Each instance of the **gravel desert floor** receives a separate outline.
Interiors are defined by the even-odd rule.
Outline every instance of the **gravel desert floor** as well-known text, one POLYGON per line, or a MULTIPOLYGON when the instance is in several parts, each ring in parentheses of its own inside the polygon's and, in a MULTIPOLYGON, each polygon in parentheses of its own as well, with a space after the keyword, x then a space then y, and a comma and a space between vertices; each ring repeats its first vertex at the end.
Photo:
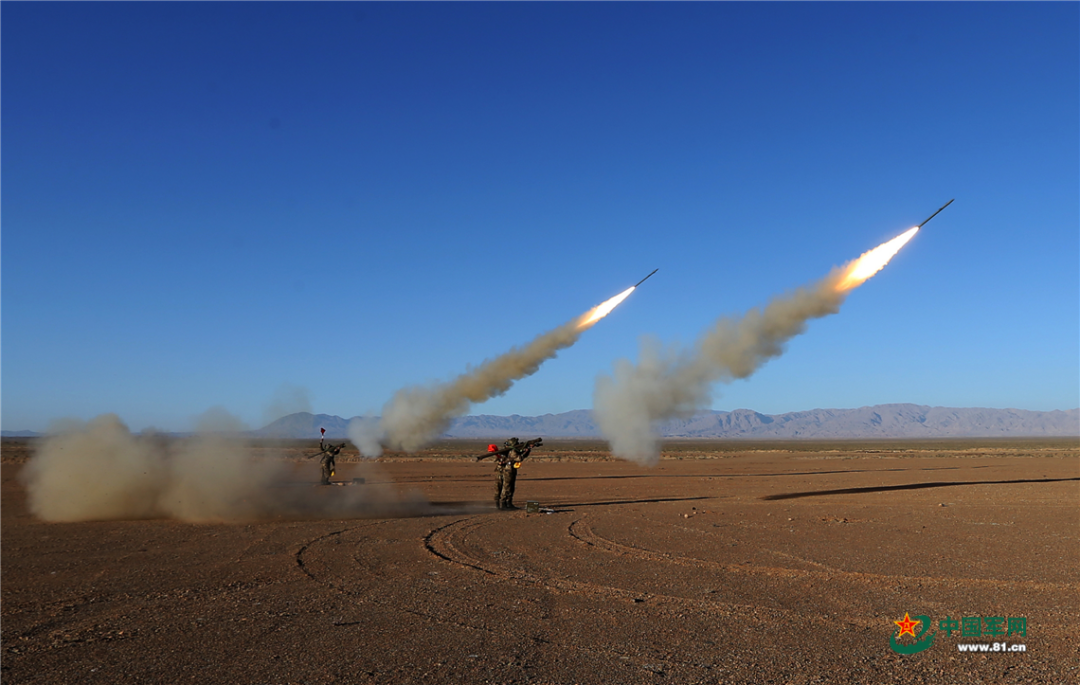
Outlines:
POLYGON ((1077 439, 868 443, 667 443, 661 463, 651 469, 611 459, 603 442, 548 442, 519 471, 515 512, 494 510, 492 466, 469 458, 485 448, 481 441, 444 443, 415 457, 389 456, 372 463, 346 458, 335 477, 341 486, 317 486, 318 466, 295 458, 279 490, 352 503, 377 490, 382 507, 337 508, 334 515, 204 523, 157 519, 47 523, 32 516, 20 476, 34 443, 5 440, 2 473, 2 675, 5 683, 310 683, 1075 683, 1080 677, 1080 453, 1077 439), (897 621, 921 621, 901 637, 897 621), (539 502, 540 513, 525 512, 526 501, 539 502))

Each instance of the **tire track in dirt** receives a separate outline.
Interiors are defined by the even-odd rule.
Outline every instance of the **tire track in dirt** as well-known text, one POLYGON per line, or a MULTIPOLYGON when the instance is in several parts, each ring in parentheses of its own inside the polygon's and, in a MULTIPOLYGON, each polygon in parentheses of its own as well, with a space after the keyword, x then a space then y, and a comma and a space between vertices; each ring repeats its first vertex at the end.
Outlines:
MULTIPOLYGON (((716 599, 696 599, 656 592, 639 592, 602 584, 552 576, 542 576, 518 570, 510 570, 471 555, 461 550, 467 537, 497 521, 489 518, 478 520, 460 520, 433 530, 425 539, 425 545, 433 555, 447 562, 483 573, 487 578, 523 583, 570 595, 593 597, 601 601, 616 599, 639 606, 647 606, 654 611, 675 616, 690 611, 714 621, 735 619, 765 627, 795 620, 829 629, 834 628, 834 621, 839 620, 846 624, 866 629, 877 629, 881 621, 849 613, 839 617, 806 614, 797 610, 743 602, 727 602, 716 599)), ((619 544, 596 535, 583 517, 572 521, 566 528, 567 535, 578 543, 612 554, 653 562, 677 563, 709 571, 728 570, 724 565, 667 554, 619 544)), ((808 573, 785 569, 774 570, 791 573, 786 578, 803 579, 811 577, 808 573)), ((668 659, 668 663, 694 668, 700 666, 668 659)), ((734 570, 746 572, 747 568, 732 564, 734 570)))
MULTIPOLYGON (((482 561, 463 552, 454 544, 453 534, 464 536, 492 524, 492 519, 472 516, 432 529, 423 539, 424 547, 432 555, 444 562, 467 568, 495 581, 511 580, 552 588, 542 577, 522 572, 512 572, 497 566, 485 565, 482 561)), ((404 605, 398 602, 377 597, 363 597, 360 592, 319 576, 308 567, 303 558, 309 549, 330 539, 387 522, 381 521, 331 532, 309 540, 296 553, 297 564, 301 571, 312 580, 362 603, 368 603, 456 629, 466 629, 483 633, 493 640, 504 637, 503 631, 462 621, 455 618, 404 605)), ((611 658, 655 673, 658 663, 703 671, 702 665, 667 658, 662 659, 639 656, 612 649, 595 648, 569 642, 554 641, 538 636, 528 638, 537 645, 586 653, 594 657, 611 658)), ((601 587, 564 580, 554 588, 583 595, 579 588, 594 588, 601 587)), ((341 621, 333 624, 339 627, 362 625, 363 621, 341 621)), ((627 597, 639 597, 639 593, 629 593, 609 588, 627 597)))
POLYGON ((425 539, 425 546, 430 553, 445 561, 480 572, 488 576, 502 580, 510 580, 578 595, 608 596, 631 601, 640 600, 643 594, 611 586, 550 575, 541 575, 518 569, 509 569, 504 566, 478 558, 463 551, 465 539, 476 532, 493 524, 495 519, 487 519, 458 521, 433 530, 425 539))
MULTIPOLYGON (((498 582, 515 582, 565 594, 598 598, 602 601, 614 598, 637 604, 646 596, 654 600, 651 609, 665 611, 664 607, 656 605, 670 599, 682 604, 682 598, 628 591, 621 588, 548 575, 541 575, 488 562, 463 551, 466 538, 494 524, 497 520, 490 517, 473 517, 452 522, 434 529, 424 539, 424 545, 428 552, 442 561, 483 574, 485 578, 498 582)), ((672 658, 644 657, 627 653, 616 649, 590 647, 575 643, 555 641, 534 637, 534 641, 540 644, 615 659, 653 673, 676 667, 704 674, 709 670, 700 664, 672 658)))
POLYGON ((445 561, 472 569, 488 575, 496 576, 501 575, 481 565, 478 560, 460 551, 453 543, 451 535, 459 526, 467 525, 468 527, 462 533, 462 537, 475 529, 485 525, 490 525, 490 521, 485 523, 478 515, 465 519, 460 519, 431 530, 424 538, 424 547, 431 554, 445 561))
POLYGON ((323 534, 309 540, 300 547, 294 555, 297 566, 301 572, 308 576, 312 580, 322 584, 326 584, 336 588, 336 586, 319 579, 307 566, 304 559, 306 552, 314 545, 318 543, 353 531, 385 524, 390 520, 384 520, 362 524, 323 534))
MULTIPOLYGON (((320 543, 366 529, 390 523, 395 520, 389 519, 350 527, 335 531, 313 538, 304 544, 295 554, 298 569, 311 580, 362 604, 369 604, 411 615, 438 623, 455 627, 482 631, 494 635, 495 631, 483 627, 473 626, 427 612, 404 606, 396 602, 383 599, 378 596, 367 596, 361 591, 343 582, 334 582, 334 573, 321 574, 313 570, 310 564, 305 561, 305 555, 320 543)), ((340 621, 332 624, 339 627, 345 627, 362 624, 363 622, 340 621)), ((352 555, 353 561, 357 561, 355 555, 352 555)))
MULTIPOLYGON (((101 629, 99 623, 110 621, 98 615, 84 616, 80 615, 83 610, 94 607, 107 607, 132 603, 155 606, 201 596, 209 600, 232 594, 259 584, 234 581, 195 589, 184 586, 161 591, 130 592, 119 590, 94 590, 92 594, 84 594, 78 597, 68 597, 47 603, 32 612, 35 622, 18 629, 5 628, 3 638, 5 651, 14 643, 19 653, 44 649, 36 646, 28 646, 26 642, 40 639, 48 634, 59 631, 63 634, 62 646, 97 640, 108 641, 116 638, 111 636, 117 631, 101 629), (75 633, 91 635, 89 639, 69 637, 75 633)), ((116 557, 111 566, 90 576, 91 583, 108 576, 114 567, 122 566, 126 560, 138 557, 141 552, 131 552, 116 557)), ((268 536, 264 535, 253 540, 237 555, 237 562, 252 548, 264 542, 268 536)), ((4 619, 10 626, 9 618, 25 612, 21 609, 5 608, 4 619)), ((344 531, 337 531, 328 535, 339 534, 344 531)))
MULTIPOLYGON (((765 624, 778 620, 790 620, 796 616, 804 620, 826 623, 826 619, 808 618, 797 612, 785 609, 754 604, 724 602, 713 599, 695 599, 662 593, 634 591, 612 586, 550 575, 544 576, 515 569, 511 570, 460 551, 465 537, 493 523, 493 519, 474 521, 472 525, 462 526, 467 521, 458 521, 433 530, 425 540, 425 545, 433 555, 445 561, 478 571, 493 579, 516 581, 575 596, 589 596, 602 600, 617 599, 634 604, 646 604, 654 610, 675 614, 688 610, 721 618, 737 617, 765 624)), ((591 539, 603 544, 609 541, 594 535, 583 518, 572 521, 567 528, 568 535, 578 541, 599 548, 585 539, 591 539)), ((649 561, 673 561, 673 557, 659 553, 636 556, 649 561)), ((877 624, 865 621, 866 628, 877 624)), ((863 626, 863 621, 849 621, 863 626)), ((610 543, 613 549, 618 543, 610 543)))
POLYGON ((582 518, 573 522, 569 529, 570 535, 582 544, 619 556, 626 556, 652 562, 660 562, 734 573, 763 575, 782 578, 834 580, 840 578, 877 586, 887 583, 918 586, 925 584, 948 586, 958 584, 999 589, 1021 589, 1054 591, 1069 590, 1080 591, 1080 583, 1047 583, 1035 581, 1017 581, 969 578, 946 578, 927 576, 913 576, 878 574, 843 570, 787 553, 771 550, 762 551, 822 569, 821 570, 797 569, 746 564, 729 564, 675 555, 617 542, 597 535, 582 518))

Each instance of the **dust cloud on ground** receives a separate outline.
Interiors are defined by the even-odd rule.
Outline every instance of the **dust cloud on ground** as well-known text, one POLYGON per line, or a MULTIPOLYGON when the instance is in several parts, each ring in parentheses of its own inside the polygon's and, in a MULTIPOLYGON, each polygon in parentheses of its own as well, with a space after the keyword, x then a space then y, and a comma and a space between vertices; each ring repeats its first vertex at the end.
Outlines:
POLYGON ((308 483, 295 483, 287 460, 255 456, 248 442, 239 437, 240 424, 221 411, 208 413, 201 419, 198 432, 189 438, 173 439, 155 433, 133 434, 116 415, 102 415, 88 422, 66 421, 38 443, 36 452, 20 476, 27 490, 28 509, 40 519, 52 522, 121 519, 169 518, 194 522, 290 518, 401 516, 424 514, 430 508, 425 498, 417 493, 399 493, 397 488, 380 477, 378 464, 360 464, 364 482, 379 483, 356 487, 308 487, 308 483))

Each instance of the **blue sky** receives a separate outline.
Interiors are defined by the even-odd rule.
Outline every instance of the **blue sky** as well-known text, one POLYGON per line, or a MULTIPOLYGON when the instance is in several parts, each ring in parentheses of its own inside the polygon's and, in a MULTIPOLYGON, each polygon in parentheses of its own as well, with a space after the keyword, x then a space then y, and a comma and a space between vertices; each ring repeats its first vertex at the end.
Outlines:
POLYGON ((350 416, 376 412, 401 386, 444 380, 570 319, 660 268, 632 297, 539 372, 471 413, 531 415, 591 407, 594 379, 621 357, 636 359, 641 335, 688 345, 721 314, 737 314, 807 282, 905 230, 956 197, 882 272, 851 294, 840 314, 818 321, 752 378, 716 388, 715 409, 749 408, 768 413, 900 402, 1045 410, 1080 406, 1080 6, 1075 3, 543 3, 539 4, 5 3, 0 8, 0 95, 2 99, 2 428, 42 430, 54 419, 116 412, 134 429, 189 430, 194 416, 220 405, 256 428, 278 407, 350 416))

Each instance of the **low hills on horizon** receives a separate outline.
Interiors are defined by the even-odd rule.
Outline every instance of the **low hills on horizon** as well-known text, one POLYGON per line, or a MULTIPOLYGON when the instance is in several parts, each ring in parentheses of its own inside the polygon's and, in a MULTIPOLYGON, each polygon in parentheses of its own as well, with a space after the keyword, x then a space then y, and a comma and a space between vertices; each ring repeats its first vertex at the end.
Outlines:
MULTIPOLYGON (((910 404, 888 404, 852 409, 821 409, 770 415, 746 409, 727 411, 703 411, 687 419, 674 419, 659 423, 659 434, 665 438, 843 439, 890 438, 1003 437, 1080 437, 1080 408, 1045 412, 1011 409, 933 407, 910 404)), ((454 420, 443 438, 501 438, 508 435, 579 438, 602 438, 590 410, 575 410, 562 413, 537 416, 470 415, 454 420)), ((250 433, 253 437, 290 439, 319 438, 319 428, 325 428, 327 440, 346 439, 349 420, 331 415, 302 412, 286 416, 250 433)))
MULTIPOLYGON (((1015 437, 1080 437, 1080 409, 1041 411, 1011 409, 934 407, 910 404, 886 404, 852 409, 818 409, 774 415, 764 414, 746 408, 729 411, 702 411, 690 418, 664 421, 657 426, 663 438, 833 439, 867 439, 1015 437)), ((575 410, 562 413, 537 416, 470 415, 454 420, 443 438, 502 438, 508 435, 601 439, 601 435, 590 410, 575 410)), ((346 440, 349 420, 334 415, 299 412, 282 417, 261 428, 246 432, 249 437, 280 439, 319 439, 319 428, 325 428, 328 440, 346 440)), ((40 433, 29 431, 2 431, 2 437, 39 437, 40 433)))

